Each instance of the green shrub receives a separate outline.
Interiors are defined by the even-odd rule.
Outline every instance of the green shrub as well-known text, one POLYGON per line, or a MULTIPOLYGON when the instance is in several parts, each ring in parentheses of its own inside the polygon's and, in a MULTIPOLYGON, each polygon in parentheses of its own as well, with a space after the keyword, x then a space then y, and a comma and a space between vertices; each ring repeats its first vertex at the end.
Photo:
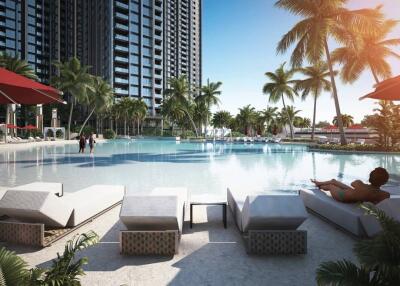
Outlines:
POLYGON ((50 130, 47 130, 46 135, 48 137, 54 137, 54 133, 52 129, 48 129, 50 130))
POLYGON ((243 133, 235 131, 232 132, 232 137, 246 137, 243 133))
POLYGON ((103 134, 104 139, 115 139, 116 135, 116 134, 113 130, 109 129, 106 129, 103 134))
POLYGON ((347 145, 331 144, 324 145, 326 144, 322 145, 313 146, 312 149, 337 151, 354 151, 375 152, 400 152, 400 148, 398 146, 390 147, 385 147, 377 145, 365 144, 367 145, 359 145, 351 144, 347 145))
POLYGON ((141 134, 141 135, 146 136, 160 136, 161 134, 160 135, 161 131, 160 128, 154 127, 147 127, 149 128, 144 128, 142 133, 141 134))
MULTIPOLYGON (((88 125, 85 125, 85 126, 82 131, 82 134, 86 136, 88 136, 93 133, 95 133, 95 129, 92 127, 88 125)), ((82 126, 81 125, 77 125, 72 128, 72 132, 79 133, 80 130, 82 126)))
POLYGON ((56 133, 56 137, 59 138, 63 138, 64 134, 62 130, 57 130, 56 133))

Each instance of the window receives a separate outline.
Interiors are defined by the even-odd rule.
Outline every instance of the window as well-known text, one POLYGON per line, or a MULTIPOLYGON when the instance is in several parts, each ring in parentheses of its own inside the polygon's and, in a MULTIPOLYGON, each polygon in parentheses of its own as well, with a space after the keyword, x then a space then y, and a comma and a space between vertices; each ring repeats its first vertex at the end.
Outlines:
POLYGON ((152 94, 152 90, 151 88, 143 87, 142 90, 142 96, 151 96, 152 94))
POLYGON ((135 3, 132 3, 131 6, 131 11, 135 12, 139 12, 139 5, 135 3))
POLYGON ((151 46, 151 39, 149 37, 145 37, 144 35, 143 40, 143 44, 147 46, 151 46))
POLYGON ((151 66, 150 67, 152 66, 152 62, 151 58, 147 57, 143 57, 143 64, 147 66, 151 66))
POLYGON ((130 86, 130 90, 129 91, 131 95, 138 96, 139 92, 139 88, 136 86, 130 86))
POLYGON ((131 55, 130 58, 130 62, 136 64, 140 63, 139 62, 139 56, 135 55, 131 55))
POLYGON ((132 46, 131 44, 131 51, 134 53, 138 54, 139 52, 139 46, 137 44, 133 44, 132 46))
POLYGON ((151 18, 144 16, 143 19, 143 25, 145 25, 151 27, 152 25, 151 18))
POLYGON ((147 47, 143 47, 143 55, 151 57, 152 55, 152 49, 147 47))
POLYGON ((143 67, 143 75, 146 76, 150 76, 151 78, 152 74, 152 69, 147 67, 143 67))
POLYGON ((136 13, 132 13, 132 16, 133 22, 138 23, 139 21, 139 15, 136 13))
POLYGON ((131 74, 135 74, 135 75, 139 74, 139 67, 136 65, 131 65, 130 68, 130 72, 131 74))
POLYGON ((146 86, 151 87, 152 85, 152 79, 147 77, 144 77, 143 80, 143 85, 146 86))
POLYGON ((152 15, 151 10, 150 8, 144 7, 143 8, 143 15, 147 16, 151 16, 152 15))
POLYGON ((131 82, 132 83, 135 85, 139 85, 139 77, 137 76, 132 76, 131 79, 132 79, 131 82))
POLYGON ((133 24, 135 23, 132 24, 131 22, 131 31, 137 33, 139 33, 139 28, 138 24, 133 24))
POLYGON ((151 29, 147 27, 143 27, 143 35, 148 36, 150 37, 152 33, 151 29))
POLYGON ((129 39, 130 37, 130 41, 134 43, 139 43, 139 36, 135 34, 131 33, 129 39))

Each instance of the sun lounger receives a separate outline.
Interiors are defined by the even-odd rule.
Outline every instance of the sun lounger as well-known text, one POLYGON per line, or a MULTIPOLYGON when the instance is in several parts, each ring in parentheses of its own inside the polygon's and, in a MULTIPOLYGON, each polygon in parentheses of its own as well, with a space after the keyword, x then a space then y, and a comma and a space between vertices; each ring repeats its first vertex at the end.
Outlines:
POLYGON ((228 188, 227 195, 228 204, 232 212, 235 222, 245 239, 246 245, 246 249, 249 254, 305 254, 307 251, 307 232, 302 230, 296 230, 307 219, 307 212, 299 196, 283 195, 262 195, 248 196, 243 199, 228 188))
POLYGON ((35 137, 35 140, 38 142, 43 141, 43 139, 39 137, 35 137))
MULTIPOLYGON (((324 192, 318 189, 309 190, 305 189, 300 191, 300 195, 302 198, 306 207, 314 213, 322 217, 342 229, 358 237, 371 237, 377 234, 381 229, 378 222, 374 217, 365 215, 365 211, 360 208, 359 204, 351 204, 338 202, 324 192)), ((389 198, 376 205, 377 208, 383 210, 390 216, 400 221, 400 198, 389 198)))
POLYGON ((49 245, 68 234, 119 204, 123 197, 125 189, 123 186, 113 186, 97 185, 72 193, 67 193, 60 198, 56 193, 56 188, 48 191, 40 190, 33 190, 39 186, 31 184, 24 191, 21 185, 18 189, 8 190, 0 201, 0 212, 7 216, 8 219, 0 221, 0 241, 44 247, 49 245))
POLYGON ((185 204, 187 199, 187 190, 182 188, 156 188, 150 195, 142 196, 125 196, 121 207, 120 216, 121 222, 125 225, 127 229, 120 232, 120 250, 121 254, 130 255, 164 255, 168 256, 173 255, 178 252, 178 247, 183 225, 185 204))

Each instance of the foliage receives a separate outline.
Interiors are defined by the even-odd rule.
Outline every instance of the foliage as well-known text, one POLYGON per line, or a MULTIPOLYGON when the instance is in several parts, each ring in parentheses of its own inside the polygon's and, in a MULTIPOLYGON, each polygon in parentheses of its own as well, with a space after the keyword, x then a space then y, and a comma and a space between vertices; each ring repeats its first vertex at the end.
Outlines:
POLYGON ((242 132, 233 131, 232 133, 231 131, 232 137, 245 137, 245 134, 241 133, 242 132))
POLYGON ((231 114, 227 111, 220 111, 218 112, 217 112, 213 115, 212 120, 211 122, 215 129, 216 128, 224 128, 229 126, 232 119, 233 118, 231 114))
MULTIPOLYGON (((263 87, 263 93, 269 96, 269 102, 276 103, 281 100, 283 105, 284 110, 287 111, 286 107, 285 98, 286 96, 290 101, 294 101, 294 97, 298 95, 297 91, 294 87, 298 81, 292 79, 296 71, 295 69, 287 70, 284 68, 285 64, 284 62, 278 69, 276 69, 275 73, 271 72, 266 72, 265 74, 269 80, 263 87)), ((288 122, 290 126, 290 134, 292 139, 294 138, 293 121, 289 120, 288 122)), ((289 118, 291 115, 287 114, 286 118, 289 118)))
POLYGON ((308 118, 297 116, 295 116, 293 123, 295 127, 300 128, 307 128, 311 127, 311 120, 308 118))
POLYGON ((328 121, 318 121, 320 122, 316 123, 315 127, 318 128, 323 128, 327 127, 331 125, 328 121))
POLYGON ((321 264, 317 270, 316 280, 319 286, 332 286, 336 285, 345 286, 366 286, 370 285, 373 286, 400 285, 400 223, 387 215, 382 211, 370 204, 364 204, 360 206, 366 211, 366 214, 374 216, 379 222, 383 231, 373 238, 356 242, 354 250, 359 262, 359 266, 347 260, 325 262, 321 264))
MULTIPOLYGON (((344 127, 348 127, 354 124, 354 117, 350 115, 346 114, 342 114, 341 116, 343 125, 344 127)), ((337 116, 335 116, 332 122, 333 125, 338 126, 338 123, 337 116)))
POLYGON ((116 134, 113 130, 109 129, 106 129, 103 133, 104 140, 105 139, 115 139, 116 135, 116 134))
POLYGON ((62 138, 64 135, 63 131, 61 130, 57 130, 56 133, 56 138, 62 138))
POLYGON ((38 78, 33 69, 25 60, 21 60, 17 55, 13 56, 5 52, 0 52, 0 67, 1 67, 18 74, 26 77, 33 80, 38 80, 38 78))
POLYGON ((396 146, 397 147, 385 147, 377 145, 367 144, 362 145, 350 144, 346 145, 328 144, 322 144, 317 146, 313 146, 312 149, 318 150, 335 151, 349 151, 370 152, 400 152, 400 148, 396 146))
POLYGON ((384 149, 393 149, 400 141, 400 105, 396 105, 392 102, 386 101, 380 101, 378 104, 379 108, 374 109, 375 114, 366 116, 362 122, 362 124, 369 127, 373 129, 377 132, 379 137, 377 143, 378 146, 384 149))
POLYGON ((385 20, 378 26, 379 32, 377 33, 353 33, 349 30, 349 37, 344 46, 337 49, 332 53, 332 60, 339 63, 344 67, 341 70, 341 77, 344 82, 353 82, 358 79, 364 70, 370 69, 377 83, 381 80, 378 78, 386 79, 392 76, 390 64, 387 62, 387 58, 391 56, 395 57, 399 59, 400 55, 389 48, 392 46, 400 45, 400 38, 386 39, 388 35, 398 23, 396 20, 385 20))
POLYGON ((54 133, 52 129, 48 129, 46 133, 46 137, 54 137, 54 133))
POLYGON ((79 126, 75 126, 72 128, 73 132, 75 132, 79 134, 82 134, 86 136, 91 135, 89 134, 94 133, 95 129, 91 126, 87 126, 89 125, 82 127, 84 126, 77 125, 79 126), (80 133, 78 132, 81 131, 80 133))
POLYGON ((75 259, 76 254, 80 251, 94 245, 98 242, 99 238, 97 234, 91 231, 80 235, 76 235, 73 239, 68 241, 62 255, 57 252, 57 258, 53 260, 51 268, 47 269, 37 268, 27 269, 27 264, 18 256, 15 253, 4 248, 0 248, 0 283, 2 279, 6 282, 0 285, 42 286, 46 286, 50 285, 55 286, 77 286, 81 285, 79 279, 84 273, 82 266, 88 263, 88 258, 84 257, 79 259, 75 259))
POLYGON ((54 64, 58 71, 59 75, 52 78, 52 82, 57 88, 63 91, 66 95, 71 97, 70 100, 70 112, 68 122, 67 132, 69 138, 71 134, 71 126, 74 103, 75 102, 82 104, 89 102, 88 95, 88 90, 93 90, 92 83, 93 85, 92 76, 88 73, 89 67, 81 64, 79 60, 75 57, 74 57, 64 63, 60 62, 55 62, 54 64))
POLYGON ((250 105, 248 105, 241 108, 239 108, 239 114, 236 116, 236 120, 238 125, 246 136, 252 134, 256 119, 257 114, 255 110, 255 108, 250 105))

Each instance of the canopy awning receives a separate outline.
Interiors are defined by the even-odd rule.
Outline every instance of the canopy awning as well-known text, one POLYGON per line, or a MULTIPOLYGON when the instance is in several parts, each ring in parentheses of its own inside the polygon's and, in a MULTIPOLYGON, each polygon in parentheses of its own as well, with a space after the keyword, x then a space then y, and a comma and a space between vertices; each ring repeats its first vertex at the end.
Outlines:
POLYGON ((400 75, 393 78, 383 81, 375 86, 376 90, 375 91, 364 96, 359 99, 361 100, 367 98, 369 98, 381 100, 385 100, 396 101, 400 100, 400 75))
POLYGON ((57 102, 62 103, 66 103, 61 99, 62 92, 54 88, 37 82, 15 73, 7 70, 3 68, 0 68, 0 104, 20 104, 31 105, 42 104, 55 103, 57 102))

